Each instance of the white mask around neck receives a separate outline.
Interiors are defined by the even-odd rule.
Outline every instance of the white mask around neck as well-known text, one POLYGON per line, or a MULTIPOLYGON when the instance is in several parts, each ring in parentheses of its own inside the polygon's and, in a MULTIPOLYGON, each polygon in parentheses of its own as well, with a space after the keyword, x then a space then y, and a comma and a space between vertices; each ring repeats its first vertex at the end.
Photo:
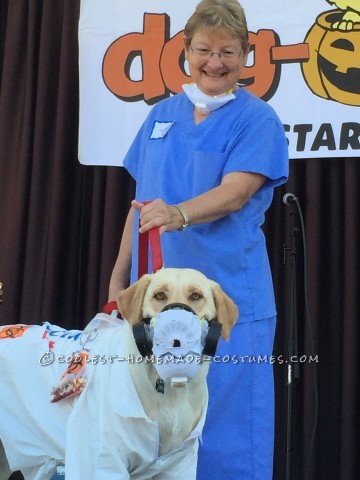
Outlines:
POLYGON ((211 96, 204 93, 199 89, 195 83, 190 84, 186 84, 182 85, 183 90, 189 99, 200 113, 209 113, 221 107, 230 101, 236 98, 233 93, 225 93, 218 96, 211 96))

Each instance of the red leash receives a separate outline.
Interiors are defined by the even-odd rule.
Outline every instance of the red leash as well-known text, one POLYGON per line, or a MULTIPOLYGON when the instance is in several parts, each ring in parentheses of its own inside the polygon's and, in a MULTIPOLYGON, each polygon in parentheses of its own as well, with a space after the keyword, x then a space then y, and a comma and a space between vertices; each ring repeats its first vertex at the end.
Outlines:
POLYGON ((138 263, 138 278, 140 279, 143 275, 148 273, 148 266, 149 244, 151 249, 152 255, 152 270, 154 273, 163 267, 163 262, 160 239, 159 228, 154 228, 143 234, 139 234, 139 243, 138 250, 139 248, 138 263))
MULTIPOLYGON (((163 267, 163 261, 160 238, 159 227, 156 227, 143 234, 139 233, 138 256, 138 279, 140 279, 143 275, 148 273, 149 244, 152 252, 152 270, 154 273, 163 267)), ((105 304, 102 310, 105 313, 111 315, 112 312, 118 308, 115 300, 105 304)), ((150 203, 149 201, 143 201, 143 205, 150 203)))
MULTIPOLYGON (((148 273, 148 260, 149 244, 150 244, 152 255, 152 270, 154 273, 163 267, 163 261, 160 238, 159 227, 156 227, 143 234, 139 234, 138 257, 138 279, 140 279, 143 275, 148 273)), ((144 201, 143 204, 145 205, 151 203, 150 201, 144 201)))

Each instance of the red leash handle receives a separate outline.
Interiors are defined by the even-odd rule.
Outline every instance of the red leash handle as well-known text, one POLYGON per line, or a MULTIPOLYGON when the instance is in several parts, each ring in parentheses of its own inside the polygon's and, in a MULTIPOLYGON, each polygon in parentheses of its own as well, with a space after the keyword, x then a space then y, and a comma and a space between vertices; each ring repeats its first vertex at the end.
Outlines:
MULTIPOLYGON (((149 243, 151 248, 152 256, 152 271, 155 272, 163 267, 163 261, 160 238, 159 228, 157 227, 139 235, 138 256, 138 278, 149 272, 148 271, 148 261, 149 243)), ((144 201, 143 204, 145 205, 152 202, 148 201, 144 201)))
MULTIPOLYGON (((138 257, 138 278, 149 272, 148 271, 148 261, 149 243, 152 251, 152 271, 155 272, 163 267, 163 261, 160 238, 159 228, 156 227, 143 234, 139 234, 138 257)), ((111 315, 115 312, 117 312, 117 304, 115 300, 105 304, 102 310, 105 314, 111 315)), ((141 203, 147 204, 152 202, 147 201, 141 203)))

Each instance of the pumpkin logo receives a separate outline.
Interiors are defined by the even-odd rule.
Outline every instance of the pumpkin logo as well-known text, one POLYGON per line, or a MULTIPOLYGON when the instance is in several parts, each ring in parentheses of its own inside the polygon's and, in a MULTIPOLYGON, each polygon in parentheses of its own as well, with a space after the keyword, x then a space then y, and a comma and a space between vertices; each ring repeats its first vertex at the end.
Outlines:
POLYGON ((301 63, 302 72, 308 86, 313 93, 323 98, 332 100, 343 104, 360 107, 360 0, 338 0, 334 1, 326 0, 331 4, 338 6, 341 9, 324 12, 317 17, 316 22, 307 34, 305 41, 309 47, 309 61, 301 63))

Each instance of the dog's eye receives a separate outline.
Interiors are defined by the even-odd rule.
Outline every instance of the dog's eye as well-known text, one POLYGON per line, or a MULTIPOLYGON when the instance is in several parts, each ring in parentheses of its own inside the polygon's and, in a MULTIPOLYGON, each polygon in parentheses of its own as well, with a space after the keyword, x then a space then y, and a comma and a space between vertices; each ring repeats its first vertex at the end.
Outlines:
POLYGON ((166 299, 166 296, 164 292, 156 292, 158 293, 154 294, 154 298, 159 301, 162 301, 166 299))
POLYGON ((197 292, 193 292, 190 296, 190 299, 193 301, 197 301, 201 299, 202 297, 202 295, 201 294, 197 292))

